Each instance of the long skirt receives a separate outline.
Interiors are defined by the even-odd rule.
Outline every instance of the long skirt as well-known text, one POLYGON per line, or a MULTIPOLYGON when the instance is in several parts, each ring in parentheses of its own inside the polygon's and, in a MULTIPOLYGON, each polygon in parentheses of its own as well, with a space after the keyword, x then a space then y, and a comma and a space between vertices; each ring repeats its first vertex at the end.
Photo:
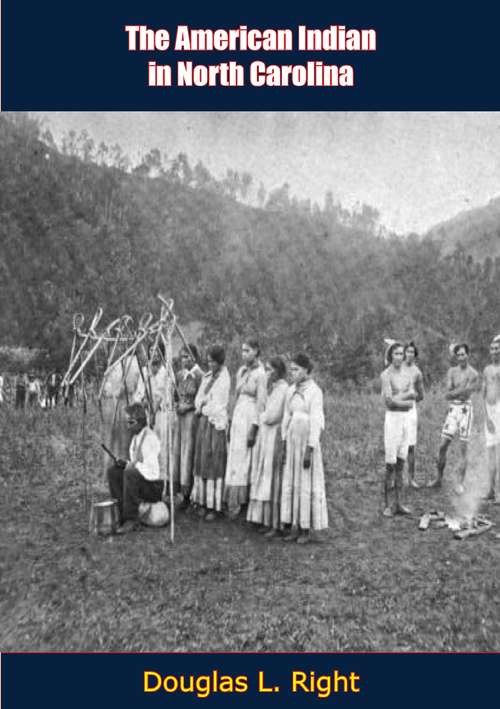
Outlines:
POLYGON ((252 465, 252 459, 254 448, 249 448, 247 442, 249 432, 255 419, 256 403, 254 398, 242 395, 239 399, 234 410, 230 434, 230 440, 225 478, 224 501, 230 510, 242 504, 247 503, 249 495, 250 476, 252 465))
POLYGON ((280 433, 280 424, 271 426, 262 423, 255 450, 250 491, 250 501, 248 506, 247 517, 248 521, 279 529, 280 525, 280 515, 282 464, 281 456, 282 444, 280 433))
POLYGON ((303 530, 320 530, 328 527, 328 515, 325 490, 324 471, 321 450, 319 443, 313 451, 311 466, 308 470, 303 467, 303 461, 306 448, 308 444, 309 426, 309 418, 306 414, 295 412, 291 419, 287 435, 287 449, 282 484, 281 515, 281 522, 303 530))
POLYGON ((196 435, 198 424, 198 418, 193 410, 184 414, 176 416, 174 423, 173 467, 174 479, 174 488, 175 492, 180 492, 185 496, 189 496, 193 483, 193 469, 195 449, 196 435))
MULTIPOLYGON (((117 458, 128 460, 131 435, 128 429, 127 422, 128 418, 125 410, 127 406, 126 400, 121 398, 111 397, 103 397, 100 402, 102 421, 101 437, 103 442, 117 458)), ((111 462, 108 455, 104 453, 104 470, 107 471, 111 462)))
POLYGON ((160 451, 159 455, 160 475, 161 479, 164 480, 167 478, 167 452, 168 445, 167 426, 167 411, 159 410, 155 413, 154 420, 154 426, 152 427, 160 442, 160 451))
POLYGON ((226 435, 226 430, 216 430, 205 415, 199 419, 196 441, 193 471, 194 475, 194 481, 191 496, 192 502, 217 511, 222 511, 222 496, 227 456, 226 435))

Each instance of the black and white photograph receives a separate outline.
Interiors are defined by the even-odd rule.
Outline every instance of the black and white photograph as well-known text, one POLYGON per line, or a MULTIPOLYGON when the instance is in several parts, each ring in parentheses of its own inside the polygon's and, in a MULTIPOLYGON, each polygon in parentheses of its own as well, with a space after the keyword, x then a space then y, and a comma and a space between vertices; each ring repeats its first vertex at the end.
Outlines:
POLYGON ((38 112, 0 113, 0 647, 7 652, 499 652, 500 640, 500 113, 474 112, 38 112))

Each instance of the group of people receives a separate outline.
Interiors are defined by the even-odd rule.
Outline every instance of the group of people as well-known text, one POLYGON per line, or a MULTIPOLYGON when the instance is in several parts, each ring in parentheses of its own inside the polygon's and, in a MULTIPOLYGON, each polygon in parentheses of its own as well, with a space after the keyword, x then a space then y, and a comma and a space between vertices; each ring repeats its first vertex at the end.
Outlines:
MULTIPOLYGON (((194 509, 197 515, 209 522, 224 514, 231 519, 243 517, 269 539, 276 537, 302 544, 310 542, 314 533, 329 527, 320 437, 325 425, 322 391, 311 376, 313 365, 307 354, 300 353, 291 359, 288 369, 284 359, 278 356, 262 361, 258 342, 250 337, 242 346, 241 361, 233 390, 223 347, 216 345, 207 350, 208 373, 201 370, 195 345, 186 345, 180 355, 181 365, 174 378, 175 419, 170 470, 181 507, 194 509)), ((159 347, 151 359, 151 376, 145 377, 139 361, 123 361, 111 370, 103 386, 104 435, 119 454, 107 471, 110 493, 117 500, 122 523, 119 531, 123 533, 137 529, 140 501, 158 501, 163 494, 162 457, 167 452, 166 425, 167 364, 159 347)))
MULTIPOLYGON (((497 481, 500 470, 500 335, 493 339, 490 346, 491 361, 484 369, 482 381, 478 373, 469 363, 470 350, 467 343, 452 344, 449 352, 456 362, 447 372, 445 397, 448 403, 448 410, 441 434, 441 440, 437 458, 437 475, 428 485, 433 488, 441 487, 445 470, 449 446, 454 439, 458 437, 460 448, 460 465, 454 490, 457 495, 463 494, 467 467, 468 448, 472 431, 473 415, 472 395, 481 389, 484 408, 485 432, 489 477, 489 488, 485 500, 495 503, 497 481)), ((398 514, 409 514, 410 510, 402 501, 404 465, 407 460, 409 485, 415 488, 420 487, 415 478, 415 450, 418 424, 417 403, 424 398, 424 390, 422 373, 416 363, 418 352, 414 342, 404 343, 389 340, 386 352, 386 367, 381 375, 382 395, 385 406, 384 440, 385 448, 384 505, 383 514, 388 517, 398 514)))
MULTIPOLYGON (((28 373, 19 371, 14 377, 11 386, 13 404, 17 409, 36 408, 56 408, 61 395, 61 375, 55 371, 52 372, 46 377, 33 371, 28 373)), ((4 378, 0 375, 0 403, 4 402, 4 378)))

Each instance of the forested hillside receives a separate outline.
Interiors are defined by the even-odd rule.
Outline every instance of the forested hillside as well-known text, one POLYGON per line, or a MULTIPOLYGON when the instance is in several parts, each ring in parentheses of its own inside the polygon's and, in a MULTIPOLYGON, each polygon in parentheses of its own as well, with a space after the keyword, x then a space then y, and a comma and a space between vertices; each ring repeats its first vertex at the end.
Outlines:
POLYGON ((441 241, 445 252, 451 252, 460 245, 465 251, 479 261, 483 261, 488 258, 494 258, 500 255, 500 196, 491 200, 487 205, 462 212, 451 219, 441 223, 432 228, 427 234, 428 238, 441 241))
POLYGON ((24 115, 0 115, 0 303, 0 345, 29 345, 48 349, 55 362, 63 363, 70 345, 72 315, 77 311, 91 314, 99 304, 105 309, 105 321, 125 312, 135 315, 157 307, 156 294, 160 291, 174 298, 180 322, 203 321, 207 341, 221 340, 235 347, 244 333, 255 332, 270 351, 286 352, 306 347, 329 377, 360 382, 380 371, 383 336, 416 338, 428 371, 437 375, 446 364, 446 346, 451 337, 470 338, 485 353, 490 335, 500 331, 499 287, 500 259, 477 263, 461 249, 442 255, 439 243, 381 233, 377 212, 366 205, 351 213, 335 202, 328 192, 321 207, 290 196, 287 184, 266 194, 258 175, 239 174, 229 168, 225 178, 217 181, 202 164, 190 165, 184 154, 165 156, 155 149, 133 168, 119 146, 94 145, 90 136, 69 134, 59 147, 36 121, 24 115), (256 196, 250 205, 248 196, 252 190, 256 196))

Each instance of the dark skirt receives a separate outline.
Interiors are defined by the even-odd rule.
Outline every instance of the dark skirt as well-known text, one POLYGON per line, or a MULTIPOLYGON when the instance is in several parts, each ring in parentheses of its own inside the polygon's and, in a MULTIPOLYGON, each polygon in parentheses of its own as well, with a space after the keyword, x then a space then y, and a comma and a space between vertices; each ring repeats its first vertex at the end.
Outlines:
POLYGON ((207 416, 201 416, 199 421, 196 439, 196 443, 193 470, 195 476, 204 479, 215 479, 224 478, 227 459, 227 451, 226 430, 219 431, 209 422, 207 416))

